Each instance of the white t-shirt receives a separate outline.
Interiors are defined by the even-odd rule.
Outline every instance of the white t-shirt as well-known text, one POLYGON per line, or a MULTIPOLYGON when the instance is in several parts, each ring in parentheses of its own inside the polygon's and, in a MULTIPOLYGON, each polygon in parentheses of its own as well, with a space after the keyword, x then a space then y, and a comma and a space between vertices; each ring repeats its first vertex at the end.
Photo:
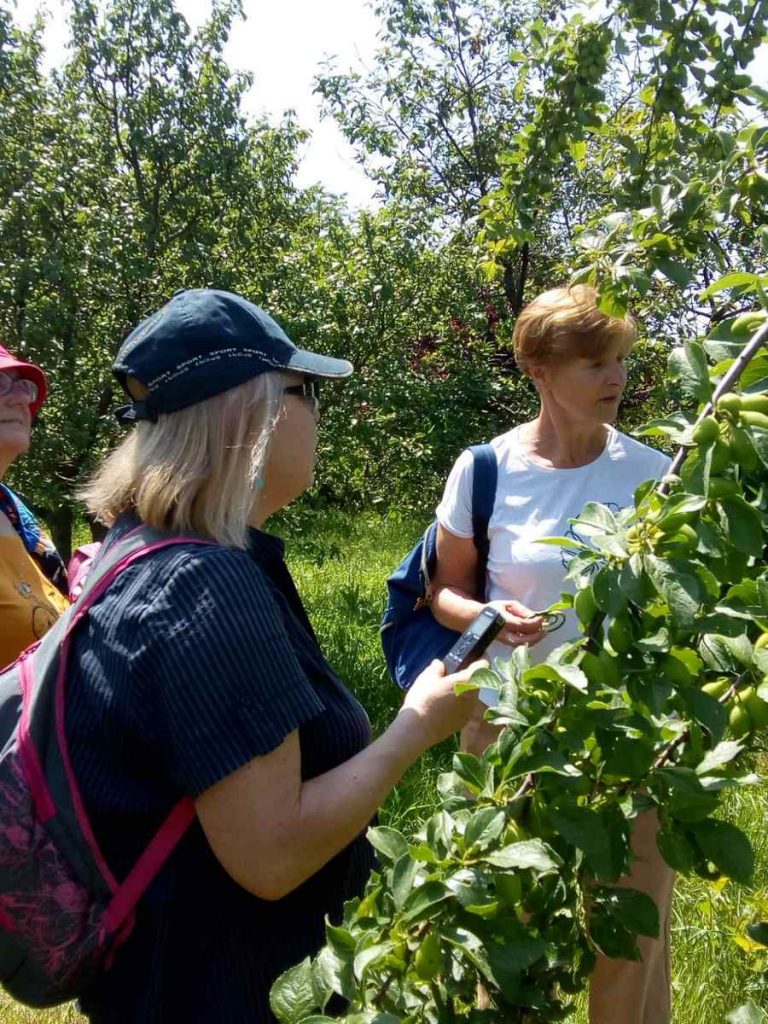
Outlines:
MULTIPOLYGON (((494 508, 489 523, 489 549, 486 600, 515 599, 537 612, 559 600, 561 592, 575 589, 572 582, 563 580, 573 553, 554 545, 536 543, 541 538, 579 536, 569 519, 579 515, 587 501, 602 502, 615 511, 632 504, 634 491, 642 481, 661 478, 671 462, 667 456, 609 427, 605 448, 593 462, 576 468, 550 468, 530 459, 521 446, 518 427, 490 441, 497 455, 498 479, 494 508)), ((435 514, 440 524, 454 535, 465 538, 473 537, 471 503, 473 458, 470 452, 465 450, 453 466, 435 514)), ((532 662, 543 661, 557 646, 580 635, 576 615, 570 608, 564 626, 548 634, 530 650, 532 662)), ((509 659, 512 649, 495 641, 488 649, 487 657, 509 659)))

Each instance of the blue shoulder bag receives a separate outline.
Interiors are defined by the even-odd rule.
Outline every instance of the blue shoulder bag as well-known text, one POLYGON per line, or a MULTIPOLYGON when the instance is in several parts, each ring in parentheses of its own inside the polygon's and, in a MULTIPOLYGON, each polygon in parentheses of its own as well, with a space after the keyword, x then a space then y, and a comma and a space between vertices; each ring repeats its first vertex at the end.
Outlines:
MULTIPOLYGON (((387 580, 388 596, 380 630, 381 641, 389 672, 395 683, 403 689, 408 689, 418 675, 434 659, 443 659, 460 634, 440 624, 433 616, 428 601, 429 586, 436 567, 437 522, 432 522, 416 545, 387 580)), ((473 457, 472 514, 473 536, 478 553, 476 592, 480 600, 484 599, 489 544, 488 529, 495 499, 497 476, 496 454, 490 444, 470 447, 473 457)))

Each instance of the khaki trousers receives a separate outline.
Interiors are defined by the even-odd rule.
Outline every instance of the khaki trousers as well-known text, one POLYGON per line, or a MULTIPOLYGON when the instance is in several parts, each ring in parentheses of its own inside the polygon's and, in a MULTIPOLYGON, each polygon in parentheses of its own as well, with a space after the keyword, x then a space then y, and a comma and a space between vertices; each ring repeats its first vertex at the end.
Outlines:
POLYGON ((642 959, 638 961, 625 961, 599 956, 591 980, 589 1000, 589 1024, 669 1024, 671 1011, 670 998, 669 931, 670 910, 675 874, 658 852, 655 841, 659 826, 656 812, 650 811, 638 816, 635 820, 632 838, 632 848, 636 856, 629 874, 621 879, 617 885, 643 891, 653 899, 659 909, 660 935, 658 939, 639 936, 638 943, 642 959))

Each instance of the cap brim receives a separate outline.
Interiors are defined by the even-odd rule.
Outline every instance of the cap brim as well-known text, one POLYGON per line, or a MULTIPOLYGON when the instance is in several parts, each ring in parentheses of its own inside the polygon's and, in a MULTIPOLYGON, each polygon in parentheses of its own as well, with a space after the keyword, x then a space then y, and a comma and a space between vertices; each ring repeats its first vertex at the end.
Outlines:
POLYGON ((47 380, 41 368, 32 363, 9 356, 0 353, 0 370, 18 370, 26 378, 31 379, 38 387, 38 397, 36 401, 30 404, 30 409, 33 414, 37 412, 44 402, 47 396, 47 380))
POLYGON ((354 371, 351 363, 345 360, 320 355, 301 350, 297 350, 289 360, 287 368, 303 373, 324 378, 339 379, 348 377, 354 371))

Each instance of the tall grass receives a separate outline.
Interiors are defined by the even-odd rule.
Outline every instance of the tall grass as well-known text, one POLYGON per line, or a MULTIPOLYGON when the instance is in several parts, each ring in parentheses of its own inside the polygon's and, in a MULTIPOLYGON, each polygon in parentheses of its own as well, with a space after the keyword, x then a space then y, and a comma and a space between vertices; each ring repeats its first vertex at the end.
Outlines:
MULTIPOLYGON (((328 659, 364 703, 376 732, 385 728, 400 704, 400 695, 387 677, 379 645, 378 632, 386 576, 418 536, 423 523, 406 520, 315 513, 284 523, 289 559, 298 586, 328 659)), ((751 996, 756 1004, 768 1006, 768 990, 756 971, 766 961, 759 953, 742 950, 736 941, 749 921, 753 899, 768 900, 768 831, 766 827, 768 784, 733 792, 728 799, 728 816, 749 834, 757 853, 757 891, 729 883, 718 887, 697 879, 679 881, 673 905, 672 929, 674 1024, 724 1024, 727 1013, 751 996)), ((449 767, 454 744, 449 742, 427 753, 407 774, 382 807, 380 820, 409 833, 434 810, 436 776, 449 767)), ((45 1013, 26 1010, 0 994, 0 1023, 9 1024, 73 1024, 81 1020, 71 1007, 45 1013)), ((586 1017, 582 1002, 572 1024, 584 1024, 586 1017)))

